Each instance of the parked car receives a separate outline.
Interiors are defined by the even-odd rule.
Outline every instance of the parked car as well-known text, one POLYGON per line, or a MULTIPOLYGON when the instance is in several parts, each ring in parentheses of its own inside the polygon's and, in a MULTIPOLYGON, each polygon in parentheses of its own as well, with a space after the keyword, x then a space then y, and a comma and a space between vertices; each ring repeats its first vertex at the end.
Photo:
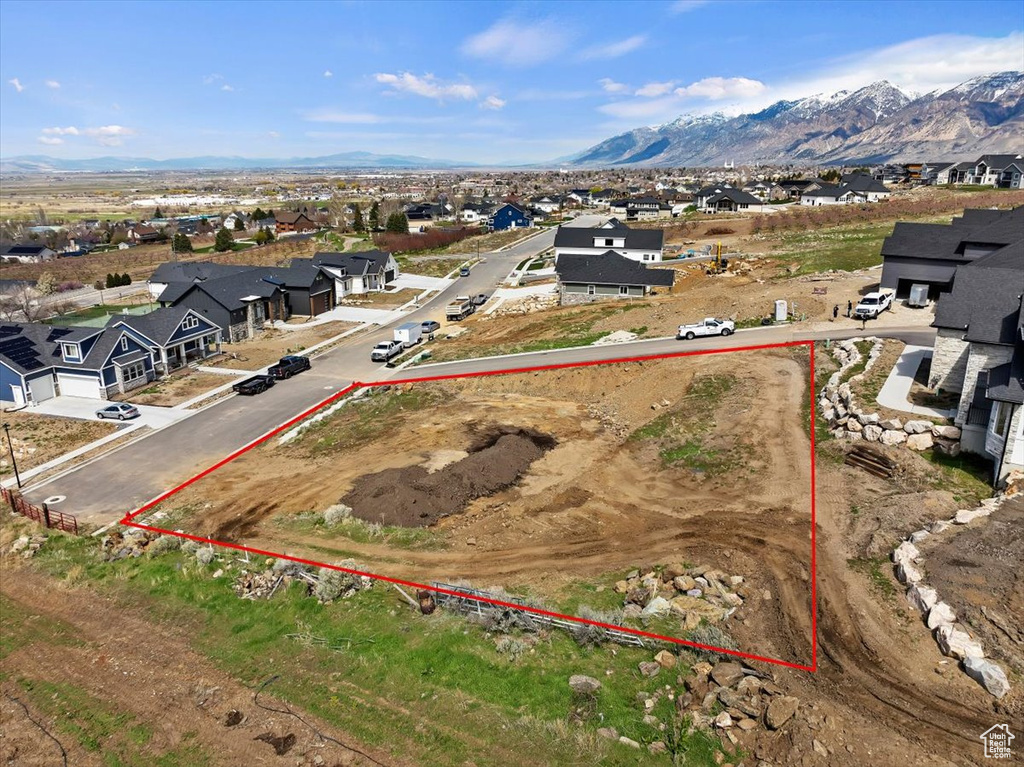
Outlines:
POLYGON ((489 298, 487 294, 482 293, 477 295, 472 298, 472 303, 476 306, 480 306, 486 303, 489 298))
POLYGON ((233 391, 241 395, 252 396, 264 392, 275 384, 275 377, 268 375, 257 375, 237 383, 232 387, 233 391))
POLYGON ((854 317, 858 319, 875 319, 884 311, 891 308, 895 295, 895 291, 891 289, 885 289, 878 291, 869 293, 862 297, 854 310, 854 317))
POLYGON ((733 321, 713 318, 707 318, 697 323, 679 326, 678 331, 677 338, 693 339, 698 336, 711 336, 716 335, 727 336, 732 334, 735 329, 735 325, 733 321))
POLYGON ((421 323, 422 332, 428 335, 432 334, 441 328, 440 323, 436 321, 432 320, 426 320, 421 323))
POLYGON ((101 419, 115 418, 113 419, 122 420, 138 417, 140 413, 136 407, 127 403, 117 403, 100 409, 96 411, 97 418, 101 419))
POLYGON ((294 355, 288 355, 281 358, 279 362, 269 368, 267 374, 277 379, 285 379, 289 378, 293 375, 311 368, 311 362, 307 357, 294 355))
POLYGON ((387 362, 402 352, 404 348, 402 343, 398 341, 393 340, 379 343, 375 346, 371 352, 371 360, 377 362, 387 362))
POLYGON ((470 275, 470 268, 465 266, 460 269, 460 277, 466 277, 470 275))

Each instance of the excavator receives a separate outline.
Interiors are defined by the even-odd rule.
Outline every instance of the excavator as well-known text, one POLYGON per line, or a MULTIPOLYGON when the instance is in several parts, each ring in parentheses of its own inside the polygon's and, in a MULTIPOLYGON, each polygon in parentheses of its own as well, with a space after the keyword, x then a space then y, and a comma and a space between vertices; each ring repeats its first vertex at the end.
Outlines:
POLYGON ((722 246, 719 241, 714 251, 713 259, 709 264, 706 270, 706 275, 714 275, 721 274, 727 271, 729 262, 728 259, 722 256, 722 246))

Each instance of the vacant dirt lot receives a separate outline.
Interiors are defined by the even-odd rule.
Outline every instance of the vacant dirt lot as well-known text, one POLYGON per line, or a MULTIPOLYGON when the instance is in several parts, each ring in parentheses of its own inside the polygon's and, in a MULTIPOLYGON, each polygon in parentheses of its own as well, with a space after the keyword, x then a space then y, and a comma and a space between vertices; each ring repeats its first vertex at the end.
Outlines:
POLYGON ((122 401, 129 401, 134 404, 172 407, 210 390, 228 383, 231 379, 217 374, 197 372, 187 368, 170 375, 145 388, 111 398, 122 401))
POLYGON ((334 337, 353 327, 353 324, 341 322, 328 322, 297 330, 285 330, 273 329, 266 331, 256 338, 248 341, 223 346, 224 355, 204 363, 209 366, 243 370, 255 370, 274 363, 287 354, 296 353, 316 344, 334 337))
MULTIPOLYGON (((9 432, 19 470, 23 471, 47 462, 115 431, 118 427, 111 422, 89 421, 36 414, 30 409, 2 413, 2 420, 9 425, 9 432)), ((6 477, 13 474, 6 437, 0 433, 0 476, 6 477)))

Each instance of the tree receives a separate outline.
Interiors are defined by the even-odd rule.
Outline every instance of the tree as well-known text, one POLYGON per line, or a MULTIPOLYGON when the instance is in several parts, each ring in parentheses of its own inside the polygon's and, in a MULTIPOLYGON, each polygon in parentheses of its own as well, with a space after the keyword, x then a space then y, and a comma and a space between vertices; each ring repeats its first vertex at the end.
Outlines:
POLYGON ((268 243, 273 241, 276 239, 276 235, 274 229, 270 227, 265 227, 264 230, 266 234, 268 243))
POLYGON ((376 231, 380 229, 380 207, 379 202, 375 200, 372 205, 369 212, 369 226, 371 230, 376 231))
POLYGON ((160 207, 158 205, 155 210, 153 218, 158 219, 163 219, 164 215, 160 207))
POLYGON ((353 217, 353 228, 355 232, 365 232, 366 228, 361 209, 359 203, 353 203, 352 207, 353 217))
POLYGON ((841 179, 842 173, 837 169, 834 168, 827 171, 821 176, 822 180, 829 182, 837 182, 841 179))
POLYGON ((255 222, 259 222, 267 218, 268 214, 258 207, 251 213, 251 217, 255 222))
POLYGON ((388 216, 385 227, 386 233, 407 234, 409 230, 408 218, 404 212, 397 212, 388 216))
POLYGON ((233 227, 235 231, 245 231, 245 226, 241 218, 242 217, 236 217, 234 221, 234 227, 233 227))
POLYGON ((222 227, 216 234, 214 249, 217 252, 223 252, 231 250, 234 241, 231 232, 225 228, 222 227))
POLYGON ((173 238, 172 243, 172 248, 175 253, 189 253, 193 251, 193 247, 189 238, 183 233, 176 233, 173 238))
POLYGON ((110 273, 107 273, 105 281, 105 287, 109 289, 117 286, 116 280, 114 275, 110 273))
POLYGON ((35 287, 37 292, 41 295, 52 295, 56 290, 57 285, 53 274, 49 272, 44 272, 40 274, 35 287))
POLYGON ((127 273, 125 273, 120 276, 119 283, 120 286, 126 286, 131 285, 132 281, 131 276, 127 273))

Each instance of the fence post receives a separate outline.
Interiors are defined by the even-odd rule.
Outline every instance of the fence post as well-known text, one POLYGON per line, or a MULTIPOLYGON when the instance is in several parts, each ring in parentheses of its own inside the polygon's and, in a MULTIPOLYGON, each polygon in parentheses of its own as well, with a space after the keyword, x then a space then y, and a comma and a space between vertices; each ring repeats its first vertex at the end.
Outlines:
POLYGON ((43 502, 42 507, 43 521, 44 525, 47 529, 51 527, 50 518, 50 514, 49 509, 47 503, 43 502))

